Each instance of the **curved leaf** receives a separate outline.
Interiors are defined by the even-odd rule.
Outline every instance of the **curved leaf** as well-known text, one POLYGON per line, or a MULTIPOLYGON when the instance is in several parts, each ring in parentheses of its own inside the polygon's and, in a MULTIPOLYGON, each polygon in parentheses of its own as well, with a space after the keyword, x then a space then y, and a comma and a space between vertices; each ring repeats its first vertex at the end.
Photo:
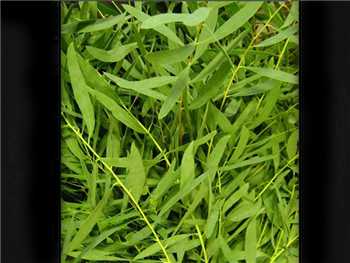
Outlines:
POLYGON ((94 58, 104 62, 116 62, 120 61, 132 51, 137 48, 137 43, 132 43, 121 46, 118 46, 110 50, 105 50, 90 46, 86 47, 87 52, 94 58))
POLYGON ((94 22, 96 23, 90 24, 88 25, 79 30, 79 32, 84 33, 90 32, 94 32, 111 28, 112 27, 117 24, 119 24, 124 21, 126 21, 126 18, 124 14, 122 14, 117 16, 113 16, 103 19, 99 19, 94 22))
POLYGON ((129 81, 108 73, 105 73, 105 75, 119 86, 125 89, 131 90, 141 94, 142 94, 158 99, 163 100, 167 97, 165 95, 153 89, 157 87, 160 87, 173 82, 175 81, 176 77, 167 76, 150 78, 151 79, 136 81, 129 81))
POLYGON ((107 109, 110 111, 115 118, 130 128, 140 133, 145 133, 144 129, 142 128, 134 116, 125 110, 120 106, 117 103, 117 102, 106 95, 96 90, 89 88, 89 92, 107 109))
POLYGON ((192 54, 194 50, 194 46, 190 45, 174 49, 153 52, 146 55, 146 59, 152 63, 155 64, 161 64, 163 65, 168 64, 172 64, 184 61, 192 54))
POLYGON ((179 14, 171 13, 161 14, 150 17, 144 21, 143 22, 141 26, 141 28, 146 29, 153 29, 161 25, 163 25, 169 23, 177 22, 181 22, 188 26, 195 26, 205 21, 209 14, 210 10, 211 9, 204 7, 203 7, 196 9, 193 13, 189 14, 179 14))
MULTIPOLYGON (((183 40, 180 40, 174 32, 166 26, 165 25, 161 25, 154 28, 152 29, 158 32, 168 38, 169 40, 182 46, 184 45, 182 41, 183 40)), ((142 11, 136 9, 136 8, 129 5, 124 4, 123 7, 125 10, 142 22, 146 20, 151 17, 147 14, 142 12, 142 11)))

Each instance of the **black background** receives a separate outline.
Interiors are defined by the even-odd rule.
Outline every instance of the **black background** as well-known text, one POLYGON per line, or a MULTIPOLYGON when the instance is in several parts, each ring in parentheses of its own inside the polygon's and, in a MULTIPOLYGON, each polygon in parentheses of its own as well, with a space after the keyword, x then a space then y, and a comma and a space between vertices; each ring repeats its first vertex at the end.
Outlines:
MULTIPOLYGON (((31 263, 59 263, 59 118, 60 114, 59 81, 59 2, 1 2, 2 9, 1 46, 1 222, 1 262, 8 263, 22 262, 31 263)), ((302 263, 350 263, 348 254, 350 241, 350 61, 350 2, 322 2, 310 1, 301 3, 300 44, 300 64, 301 130, 300 134, 301 170, 300 176, 301 188, 300 247, 302 263)))
POLYGON ((17 2, 1 2, 1 71, 2 75, 1 82, 1 212, 1 263, 54 263, 59 262, 59 132, 60 101, 59 94, 59 2, 17 2))
POLYGON ((301 154, 301 229, 301 241, 300 246, 302 263, 346 263, 350 262, 350 157, 350 15, 350 2, 301 2, 300 45, 301 66, 300 81, 301 105, 301 140, 300 144, 301 154))

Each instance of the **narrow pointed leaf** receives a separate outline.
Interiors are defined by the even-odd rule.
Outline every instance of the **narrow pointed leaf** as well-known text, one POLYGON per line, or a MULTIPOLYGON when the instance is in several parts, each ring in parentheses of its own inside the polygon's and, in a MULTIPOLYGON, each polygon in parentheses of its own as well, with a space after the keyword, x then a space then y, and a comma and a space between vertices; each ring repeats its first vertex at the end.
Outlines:
POLYGON ((253 125, 251 126, 255 127, 259 125, 264 122, 268 118, 275 107, 278 100, 281 92, 280 87, 280 82, 276 81, 272 81, 270 86, 274 87, 269 91, 264 100, 264 104, 258 115, 254 121, 253 125))
POLYGON ((254 46, 257 47, 265 47, 273 45, 278 43, 284 40, 293 35, 298 31, 298 27, 296 26, 292 26, 288 28, 271 37, 270 38, 263 41, 256 45, 254 46))
POLYGON ((99 19, 94 23, 86 26, 78 31, 82 33, 91 32, 89 33, 94 32, 111 28, 112 27, 115 25, 120 24, 120 23, 125 21, 126 19, 124 14, 122 14, 117 16, 113 16, 103 19, 99 19))
POLYGON ((195 171, 194 152, 194 144, 192 141, 185 151, 182 159, 181 166, 181 176, 180 189, 184 189, 187 184, 191 184, 195 177, 195 171))
POLYGON ((163 104, 160 110, 159 115, 159 119, 161 119, 165 117, 171 110, 174 106, 181 95, 183 91, 186 87, 188 82, 188 68, 187 68, 181 72, 178 77, 172 88, 171 93, 167 98, 163 104))
POLYGON ((199 58, 206 51, 208 46, 209 46, 209 42, 205 42, 202 40, 208 39, 212 35, 215 30, 215 27, 217 23, 218 13, 218 8, 212 8, 208 16, 203 25, 203 28, 199 36, 198 40, 200 44, 197 46, 194 58, 195 59, 199 58))
POLYGON ((297 152, 298 143, 299 131, 297 130, 293 132, 288 139, 286 148, 289 159, 293 158, 297 152))
POLYGON ((173 13, 161 14, 153 16, 147 19, 142 23, 141 28, 146 29, 155 28, 161 25, 169 23, 177 22, 181 22, 188 26, 195 26, 199 24, 204 21, 208 17, 210 9, 208 8, 203 7, 196 9, 193 13, 189 14, 179 14, 173 13))
MULTIPOLYGON (((182 46, 184 45, 182 41, 171 29, 164 25, 160 25, 152 29, 167 37, 170 41, 171 41, 182 46)), ((129 5, 124 4, 123 7, 126 11, 135 17, 140 21, 142 22, 146 20, 151 17, 147 14, 129 5)))
POLYGON ((76 53, 73 42, 72 42, 68 48, 67 57, 67 61, 69 73, 72 85, 73 93, 87 127, 90 138, 92 135, 94 130, 95 122, 94 110, 90 96, 88 92, 88 88, 86 84, 82 73, 79 65, 76 53))
POLYGON ((269 68, 251 67, 245 67, 248 69, 262 76, 270 78, 276 80, 293 84, 298 84, 298 77, 290 73, 285 72, 280 70, 277 70, 269 68))
POLYGON ((245 246, 246 254, 246 262, 249 263, 256 263, 257 247, 257 242, 256 223, 256 219, 254 218, 252 218, 248 225, 246 232, 245 246))
POLYGON ((210 99, 214 97, 220 89, 221 86, 224 82, 231 71, 231 63, 227 61, 223 63, 213 75, 207 82, 205 86, 199 91, 200 93, 198 97, 191 103, 190 108, 191 110, 196 109, 202 106, 207 103, 210 99))
POLYGON ((105 73, 105 75, 119 86, 125 89, 131 90, 136 92, 142 94, 158 99, 163 100, 167 97, 166 96, 158 91, 154 90, 154 88, 159 87, 166 85, 175 81, 176 77, 166 76, 160 77, 156 77, 144 80, 136 81, 129 81, 118 77, 109 73, 105 73))
POLYGON ((104 74, 113 81, 119 86, 123 88, 135 90, 142 89, 151 89, 159 87, 175 82, 176 78, 177 77, 171 76, 165 76, 155 77, 138 81, 129 81, 108 73, 104 74))
POLYGON ((222 137, 215 146, 213 150, 210 154, 207 162, 209 168, 215 168, 215 169, 219 166, 220 160, 221 160, 223 156, 228 142, 231 136, 229 135, 225 135, 227 136, 222 137))
POLYGON ((245 6, 236 13, 227 21, 220 27, 215 31, 214 36, 214 40, 211 41, 216 41, 221 39, 225 37, 234 32, 245 24, 250 18, 254 16, 263 3, 264 2, 257 1, 253 1, 251 2, 246 2, 245 6))
POLYGON ((145 132, 135 118, 135 117, 118 105, 118 103, 104 94, 98 91, 91 89, 89 89, 89 91, 104 107, 110 111, 115 118, 130 128, 140 133, 145 133, 145 132))
POLYGON ((192 54, 194 50, 194 46, 190 45, 185 46, 179 48, 162 51, 158 51, 147 54, 146 57, 147 60, 154 64, 159 64, 163 65, 172 64, 184 61, 185 60, 192 54))
MULTIPOLYGON (((143 258, 151 256, 159 252, 161 248, 160 247, 158 243, 156 243, 141 251, 134 259, 134 260, 138 260, 143 258)), ((168 247, 173 245, 186 239, 190 235, 184 234, 180 235, 179 235, 172 237, 171 237, 164 241, 164 244, 168 247)))
POLYGON ((108 199, 110 195, 111 191, 107 191, 100 202, 99 202, 94 211, 91 212, 84 222, 83 222, 75 236, 73 238, 71 242, 67 245, 66 250, 68 252, 70 252, 75 249, 79 247, 84 240, 89 234, 92 229, 102 215, 103 209, 107 203, 108 199))
POLYGON ((117 62, 121 60, 126 56, 132 51, 137 48, 137 43, 130 43, 132 44, 127 44, 122 46, 118 46, 110 50, 105 50, 98 48, 90 46, 86 47, 87 52, 94 58, 104 62, 108 62, 112 63, 113 62, 117 62))

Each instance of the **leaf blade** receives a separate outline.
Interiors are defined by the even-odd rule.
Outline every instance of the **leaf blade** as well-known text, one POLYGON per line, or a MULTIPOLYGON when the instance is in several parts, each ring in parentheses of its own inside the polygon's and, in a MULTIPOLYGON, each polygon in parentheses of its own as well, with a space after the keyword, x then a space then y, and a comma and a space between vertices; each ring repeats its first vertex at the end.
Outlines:
POLYGON ((136 49, 137 45, 137 43, 132 43, 121 46, 118 46, 112 49, 107 51, 107 50, 102 49, 91 46, 87 46, 86 49, 89 54, 94 58, 103 62, 113 63, 114 62, 118 62, 120 61, 132 51, 136 49))
POLYGON ((188 68, 187 68, 180 73, 178 78, 174 84, 172 88, 171 93, 166 99, 162 106, 161 107, 158 117, 160 119, 164 118, 171 110, 176 103, 178 99, 181 95, 183 90, 186 88, 188 81, 188 68))
POLYGON ((95 119, 94 110, 90 96, 88 92, 88 88, 85 82, 83 75, 79 66, 76 53, 73 42, 72 42, 68 48, 67 55, 67 63, 72 85, 73 91, 74 96, 81 111, 87 127, 90 138, 93 134, 95 125, 95 119))
POLYGON ((126 177, 126 179, 125 184, 127 188, 133 196, 136 202, 138 202, 142 194, 143 190, 146 180, 146 176, 145 169, 143 165, 143 161, 141 155, 138 150, 134 142, 131 147, 131 151, 128 157, 128 167, 127 167, 129 171, 126 177))

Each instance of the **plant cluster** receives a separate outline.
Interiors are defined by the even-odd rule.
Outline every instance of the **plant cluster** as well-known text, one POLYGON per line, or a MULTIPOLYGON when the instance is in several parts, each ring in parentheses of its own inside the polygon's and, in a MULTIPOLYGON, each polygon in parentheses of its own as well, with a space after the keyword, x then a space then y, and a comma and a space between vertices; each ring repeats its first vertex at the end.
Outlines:
POLYGON ((298 113, 298 2, 230 1, 169 1, 99 2, 83 1, 79 2, 61 2, 61 38, 62 158, 61 163, 62 221, 62 262, 192 262, 233 263, 298 262, 298 113))

